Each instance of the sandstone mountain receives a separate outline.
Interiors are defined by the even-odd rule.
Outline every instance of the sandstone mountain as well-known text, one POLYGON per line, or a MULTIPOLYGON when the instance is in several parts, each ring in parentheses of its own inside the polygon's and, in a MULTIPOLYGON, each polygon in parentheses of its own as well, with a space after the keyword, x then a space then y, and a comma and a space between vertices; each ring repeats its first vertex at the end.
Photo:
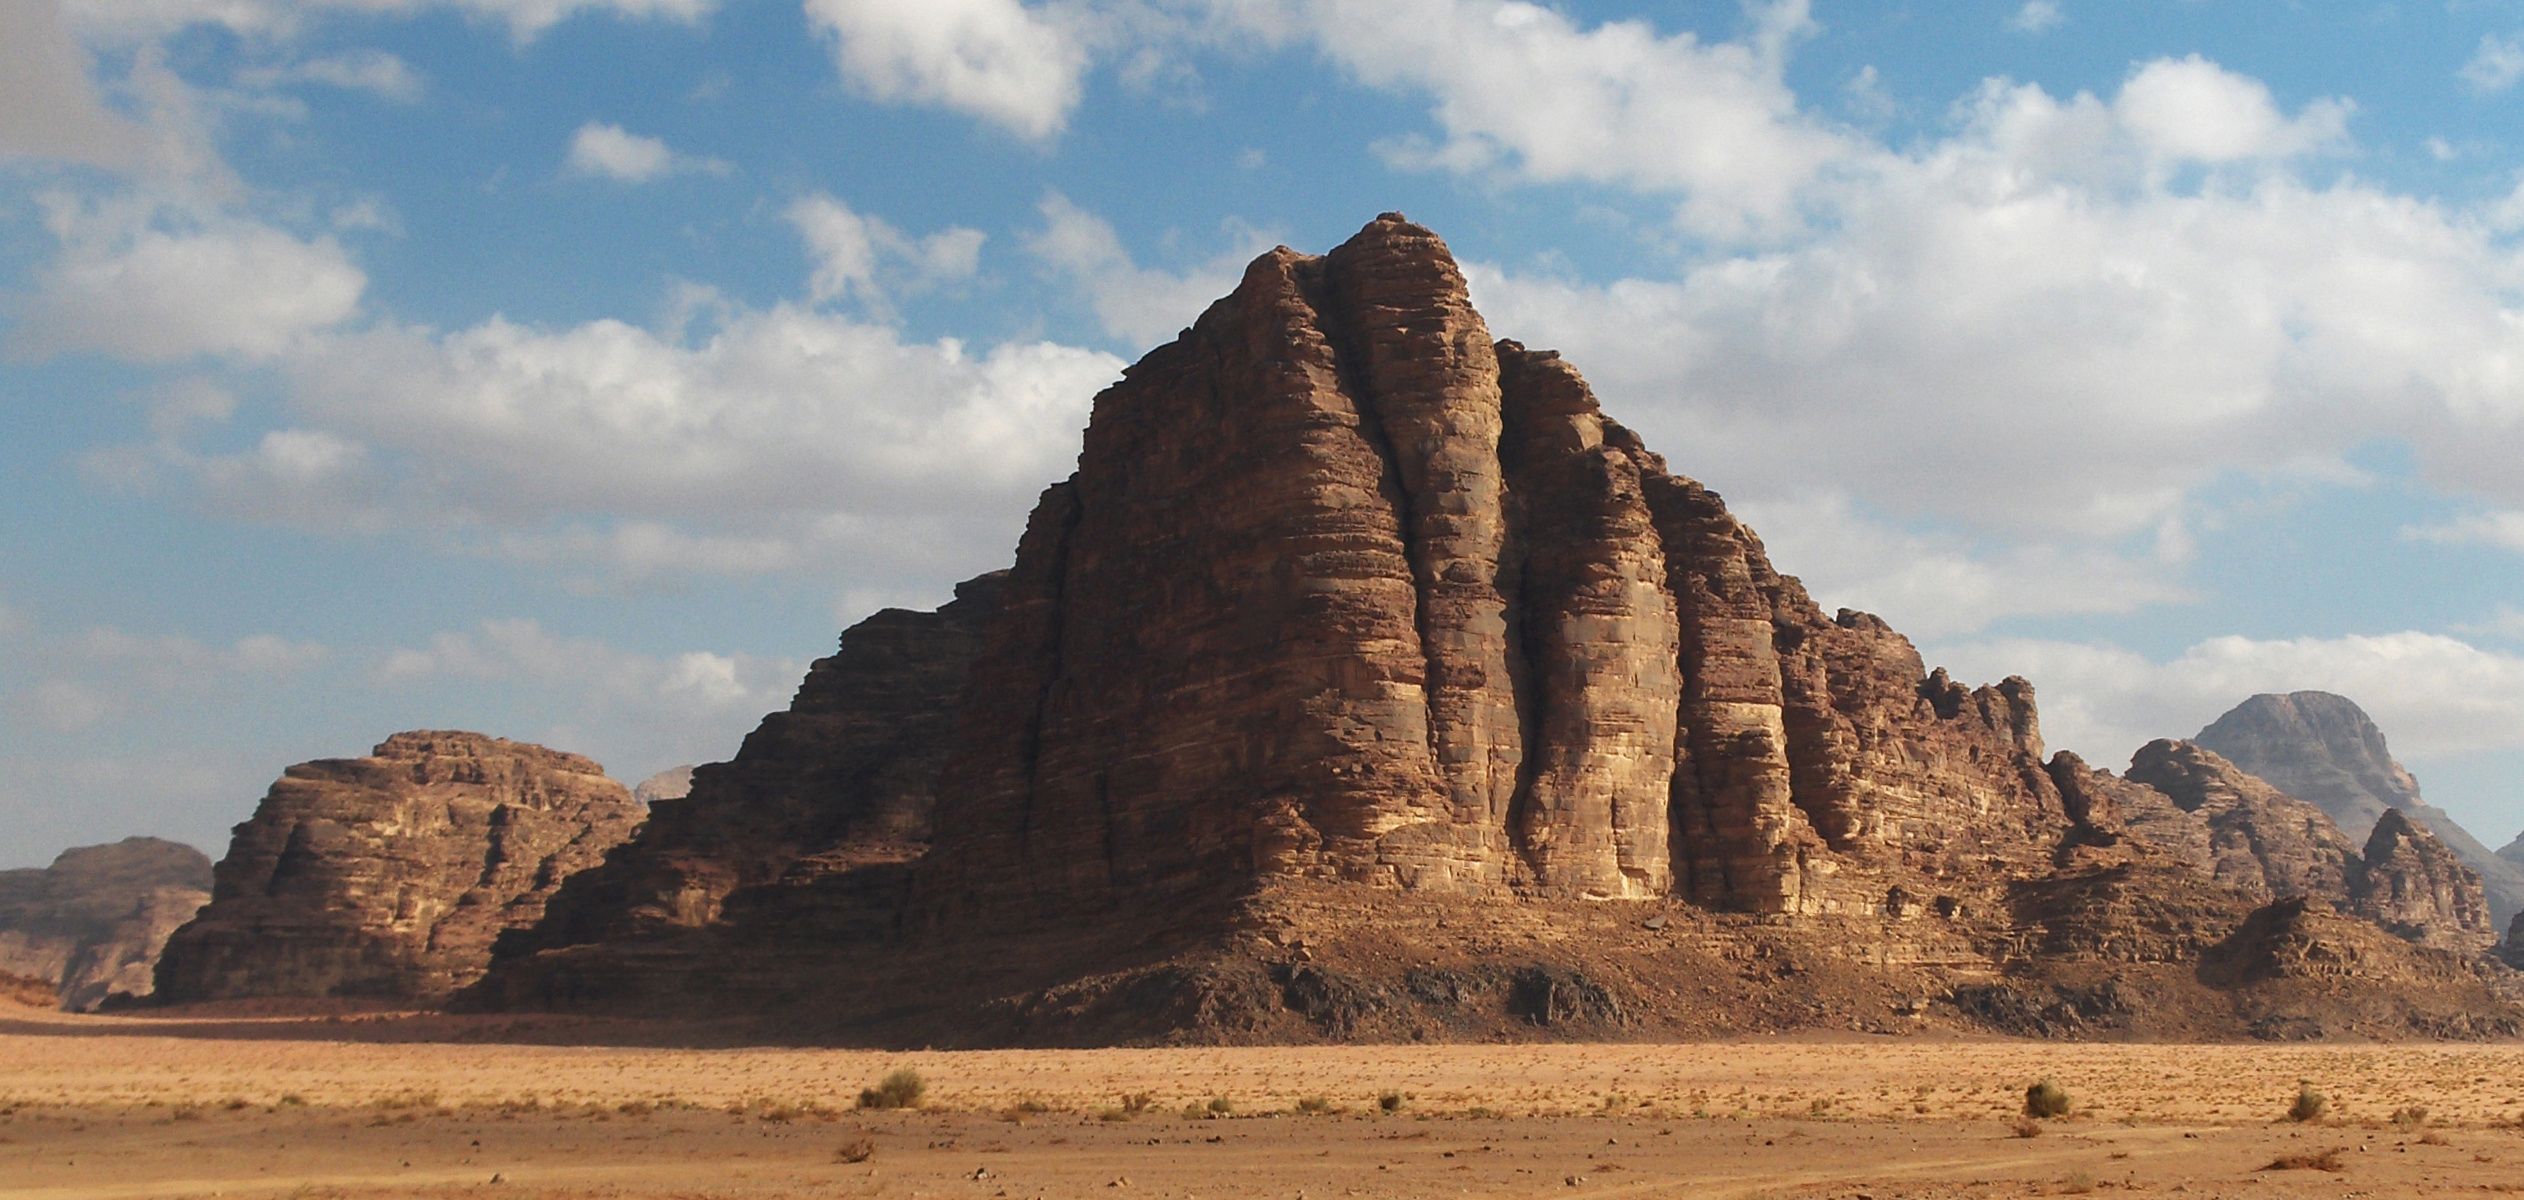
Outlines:
MULTIPOLYGON (((659 802, 642 834, 564 888, 538 926, 502 939, 491 972, 463 1001, 484 1007, 774 1014, 821 1037, 884 1044, 1696 1035, 1813 1026, 1890 1031, 1935 1024, 2053 1035, 2479 1036, 2524 1030, 2489 962, 2277 898, 2318 885, 2347 906, 2358 850, 2320 813, 2234 771, 2180 799, 2043 750, 2031 685, 1962 686, 1872 615, 1822 612, 1723 503, 1601 412, 1583 379, 1556 355, 1492 337, 1437 236, 1390 213, 1320 258, 1279 249, 1254 261, 1235 290, 1096 399, 1076 474, 1043 493, 1006 575, 973 581, 937 614, 885 613, 857 627, 732 762, 700 768, 690 798, 659 802), (2360 963, 2348 976, 2311 969, 2336 953, 2360 963)), ((2439 896, 2446 871, 2411 835, 2386 847, 2404 908, 2439 896)))
POLYGON ((156 969, 158 999, 169 1002, 265 997, 323 997, 435 1003, 481 974, 499 931, 535 922, 562 880, 593 864, 638 823, 639 809, 626 790, 585 757, 466 732, 422 731, 393 735, 366 758, 316 761, 289 768, 235 835, 216 871, 212 902, 171 937, 156 969))
POLYGON ((680 799, 690 794, 695 766, 685 765, 658 772, 633 786, 632 794, 644 807, 661 800, 680 799))
POLYGON ((2384 812, 2398 809, 2417 818, 2483 879, 2493 919, 2503 924, 2524 910, 2524 861, 2491 850, 2441 810, 2424 802, 2416 779, 2390 754, 2384 734, 2361 708, 2344 696, 2318 691, 2300 691, 2284 695, 2254 695, 2201 730, 2194 740, 2291 796, 2313 803, 2331 815, 2348 837, 2363 840, 2384 812))
POLYGON ((0 871, 0 973, 40 981, 54 989, 63 1008, 91 1010, 115 994, 136 998, 151 995, 153 967, 169 935, 210 899, 212 868, 209 859, 191 846, 155 838, 133 837, 113 844, 65 849, 47 868, 0 871))

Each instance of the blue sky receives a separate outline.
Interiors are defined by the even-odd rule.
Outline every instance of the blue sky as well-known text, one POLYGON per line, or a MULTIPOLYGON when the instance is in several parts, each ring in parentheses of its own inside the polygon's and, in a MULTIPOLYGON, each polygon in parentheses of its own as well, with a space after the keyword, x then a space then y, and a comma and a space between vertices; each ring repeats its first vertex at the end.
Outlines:
POLYGON ((0 0, 0 827, 0 867, 41 863, 64 846, 153 832, 217 849, 280 768, 418 727, 468 727, 591 753, 622 778, 725 756, 846 624, 885 604, 936 605, 955 580, 1005 563, 1036 490, 1069 471, 1091 394, 1280 242, 1318 252, 1394 208, 1447 236, 1497 334, 1562 349, 1674 466, 1721 489, 1824 604, 1878 610, 1964 678, 2032 677, 2052 743, 2116 766, 2146 737, 2185 735, 2253 691, 2329 688, 2365 704, 2434 799, 2494 846, 2524 830, 2524 61, 2524 3, 1512 4, 1481 0, 0 0))

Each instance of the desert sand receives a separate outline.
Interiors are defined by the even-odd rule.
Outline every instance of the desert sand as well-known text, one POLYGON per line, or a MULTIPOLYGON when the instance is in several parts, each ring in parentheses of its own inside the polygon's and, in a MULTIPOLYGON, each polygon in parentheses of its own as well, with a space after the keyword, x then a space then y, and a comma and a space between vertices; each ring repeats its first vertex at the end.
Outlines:
POLYGON ((54 1199, 169 1196, 798 1197, 1275 1196, 1995 1196, 2123 1191, 2201 1196, 2417 1195, 2524 1191, 2524 1045, 2142 1045, 1875 1038, 1678 1045, 1558 1044, 922 1052, 663 1045, 701 1031, 616 1022, 378 1014, 324 1017, 88 1017, 22 1010, 0 1021, 0 1196, 54 1199), (855 1109, 860 1090, 905 1067, 928 1081, 918 1111, 855 1109), (2025 1086, 2046 1076, 2070 1091, 2073 1113, 2032 1127, 2019 1120, 2025 1086), (2289 1104, 2308 1083, 2329 1101, 2317 1120, 2287 1121, 2289 1104), (2332 1170, 2272 1166, 2331 1152, 2332 1170))

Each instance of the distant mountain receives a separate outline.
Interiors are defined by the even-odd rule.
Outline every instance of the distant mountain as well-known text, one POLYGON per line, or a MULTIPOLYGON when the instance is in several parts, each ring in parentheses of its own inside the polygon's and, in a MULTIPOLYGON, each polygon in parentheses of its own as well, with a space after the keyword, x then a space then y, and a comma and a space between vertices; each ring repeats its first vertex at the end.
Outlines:
POLYGON ((151 992, 153 967, 169 935, 210 899, 211 860, 192 846, 150 837, 132 837, 117 843, 64 850, 48 868, 0 871, 0 974, 51 984, 64 1008, 90 1010, 114 992, 146 997, 151 992))
POLYGON ((2493 916, 2502 927, 2524 909, 2524 836, 2503 851, 2493 852, 2445 812, 2424 802, 2416 779, 2390 755, 2384 734, 2361 708, 2345 697, 2321 691, 2300 691, 2285 695, 2255 695, 2208 725, 2193 740, 2291 796, 2310 802, 2327 812, 2351 840, 2362 842, 2387 810, 2398 809, 2421 822, 2481 876, 2493 916))

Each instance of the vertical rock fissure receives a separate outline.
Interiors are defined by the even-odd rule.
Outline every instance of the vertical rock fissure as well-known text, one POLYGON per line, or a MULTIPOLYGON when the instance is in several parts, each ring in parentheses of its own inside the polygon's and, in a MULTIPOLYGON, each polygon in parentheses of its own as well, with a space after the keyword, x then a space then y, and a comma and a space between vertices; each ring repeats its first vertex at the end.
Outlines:
POLYGON ((1065 599, 1069 584, 1070 554, 1074 533, 1083 518, 1084 506, 1071 482, 1058 485, 1063 491, 1064 504, 1058 532, 1052 551, 1054 561, 1047 575, 1051 601, 1044 645, 1047 661, 1042 683, 1035 696, 1018 745, 1025 785, 1017 821, 1017 835, 1020 846, 1025 846, 1033 827, 1038 790, 1043 731, 1052 697, 1064 678, 1065 599))

